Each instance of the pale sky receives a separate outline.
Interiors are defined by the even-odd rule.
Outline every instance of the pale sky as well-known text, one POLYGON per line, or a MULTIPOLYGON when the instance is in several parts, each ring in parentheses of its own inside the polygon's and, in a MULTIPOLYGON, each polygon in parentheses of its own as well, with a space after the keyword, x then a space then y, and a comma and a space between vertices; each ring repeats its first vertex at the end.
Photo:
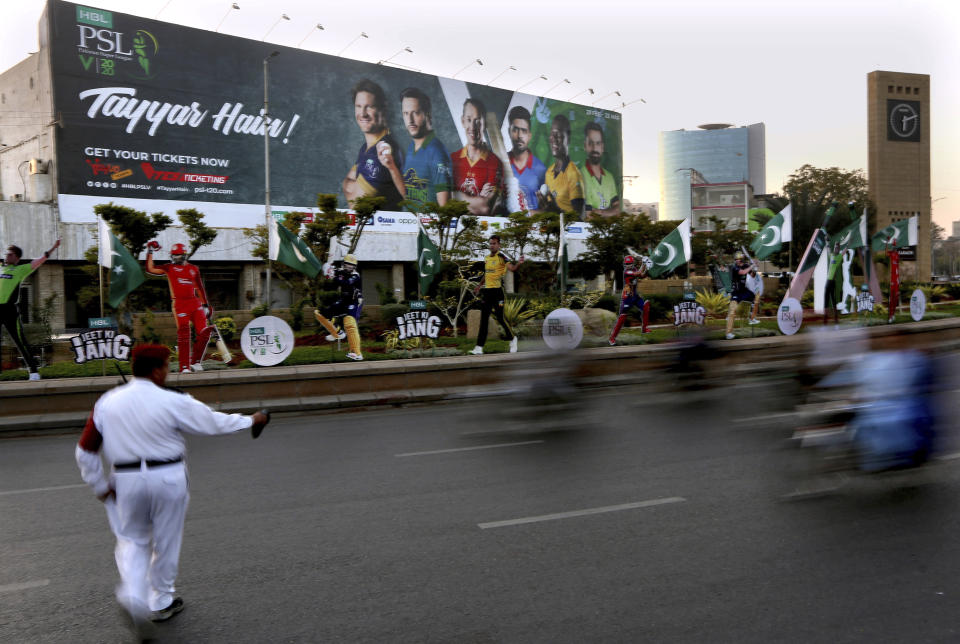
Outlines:
MULTIPOLYGON (((595 95, 579 94, 577 101, 609 109, 623 107, 624 174, 638 176, 624 188, 627 200, 642 202, 659 201, 657 133, 664 130, 693 129, 702 123, 766 124, 767 191, 778 191, 787 175, 806 162, 818 167, 863 168, 867 167, 866 74, 876 69, 931 75, 932 190, 934 220, 951 232, 951 221, 960 220, 960 29, 960 2, 953 0, 619 0, 511 0, 484 0, 473 3, 438 0, 323 2, 316 0, 238 0, 239 11, 223 0, 99 0, 90 6, 211 30, 243 37, 276 43, 331 54, 373 62, 386 58, 427 73, 487 84, 511 65, 492 85, 565 100, 593 87, 595 95), (370 38, 353 41, 363 30, 370 38)), ((44 4, 41 0, 4 2, 0 34, 0 70, 5 70, 37 49, 37 22, 44 4)))

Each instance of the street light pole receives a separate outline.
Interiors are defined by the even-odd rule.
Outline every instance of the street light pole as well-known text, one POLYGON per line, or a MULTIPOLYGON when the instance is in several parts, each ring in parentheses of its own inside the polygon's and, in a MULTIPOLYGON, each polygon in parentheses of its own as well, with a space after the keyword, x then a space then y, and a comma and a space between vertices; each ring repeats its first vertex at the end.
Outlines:
POLYGON ((271 217, 270 194, 269 126, 270 126, 268 93, 269 77, 269 60, 278 55, 279 51, 274 51, 263 59, 264 93, 264 157, 265 179, 265 219, 267 238, 267 248, 265 294, 264 303, 269 311, 271 303, 271 274, 270 251, 270 229, 271 217))

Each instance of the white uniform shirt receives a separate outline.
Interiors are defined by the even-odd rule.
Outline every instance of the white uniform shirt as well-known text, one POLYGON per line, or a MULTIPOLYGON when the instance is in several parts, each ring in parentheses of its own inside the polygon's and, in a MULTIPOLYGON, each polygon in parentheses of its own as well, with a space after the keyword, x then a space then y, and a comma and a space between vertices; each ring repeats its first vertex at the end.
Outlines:
POLYGON ((83 480, 93 487, 97 494, 103 494, 109 488, 97 452, 99 441, 88 439, 88 433, 99 434, 107 461, 111 464, 137 462, 141 460, 175 460, 185 454, 185 433, 211 435, 235 432, 252 426, 253 417, 215 412, 206 405, 189 395, 162 388, 145 378, 134 378, 126 384, 110 390, 98 400, 76 452, 83 480))

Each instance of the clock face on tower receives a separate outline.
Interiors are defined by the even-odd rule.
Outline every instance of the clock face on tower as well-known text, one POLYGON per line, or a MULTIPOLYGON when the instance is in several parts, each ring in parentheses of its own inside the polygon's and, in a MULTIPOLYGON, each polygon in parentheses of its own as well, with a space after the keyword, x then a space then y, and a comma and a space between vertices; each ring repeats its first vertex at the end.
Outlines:
POLYGON ((887 99, 887 140, 917 142, 921 141, 920 105, 919 101, 912 101, 887 99))

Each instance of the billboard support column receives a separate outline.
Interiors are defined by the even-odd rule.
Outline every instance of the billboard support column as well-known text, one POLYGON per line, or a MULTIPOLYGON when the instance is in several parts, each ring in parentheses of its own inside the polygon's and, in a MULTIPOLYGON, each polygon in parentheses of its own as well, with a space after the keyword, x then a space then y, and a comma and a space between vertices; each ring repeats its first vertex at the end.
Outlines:
POLYGON ((269 253, 269 238, 271 211, 270 206, 270 175, 269 152, 269 106, 268 98, 269 60, 278 55, 279 51, 275 51, 264 58, 263 65, 264 87, 264 158, 265 180, 265 222, 267 233, 268 251, 266 261, 265 303, 269 311, 271 305, 271 267, 269 253))

